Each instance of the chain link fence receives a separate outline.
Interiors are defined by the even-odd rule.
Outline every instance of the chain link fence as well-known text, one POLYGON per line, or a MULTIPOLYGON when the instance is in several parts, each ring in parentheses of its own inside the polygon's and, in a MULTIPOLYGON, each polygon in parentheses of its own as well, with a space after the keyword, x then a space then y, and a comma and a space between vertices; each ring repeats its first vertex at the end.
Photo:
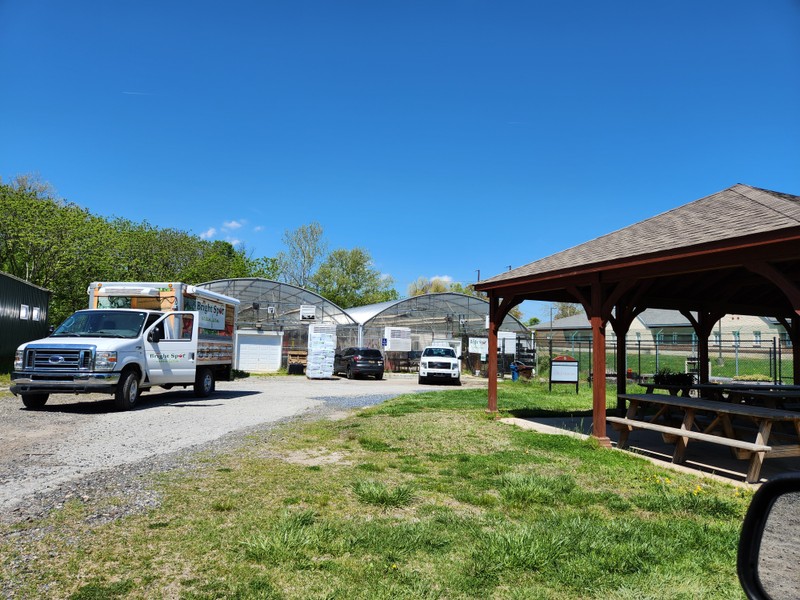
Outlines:
MULTIPOLYGON (((709 372, 712 380, 744 380, 769 381, 794 385, 792 363, 792 348, 788 342, 777 337, 766 340, 757 338, 745 339, 741 337, 715 338, 709 341, 709 372)), ((647 379, 657 372, 667 369, 673 372, 698 373, 697 344, 692 343, 628 340, 626 344, 626 374, 629 379, 647 379)), ((547 377, 552 359, 557 356, 566 355, 578 360, 581 381, 589 381, 592 362, 592 344, 590 338, 572 341, 544 340, 537 341, 537 372, 543 377, 547 377)), ((616 376, 617 360, 617 349, 615 340, 606 344, 606 376, 616 376)))

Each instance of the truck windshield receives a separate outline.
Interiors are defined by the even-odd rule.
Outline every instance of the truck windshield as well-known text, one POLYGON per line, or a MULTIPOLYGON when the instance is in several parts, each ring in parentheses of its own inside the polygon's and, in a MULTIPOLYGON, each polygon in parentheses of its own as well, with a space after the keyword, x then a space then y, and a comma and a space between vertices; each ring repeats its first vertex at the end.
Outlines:
POLYGON ((434 347, 429 347, 424 350, 423 356, 428 357, 450 357, 455 358, 455 352, 452 348, 434 347))
POLYGON ((146 313, 133 311, 94 310, 76 312, 72 315, 54 331, 51 337, 99 337, 122 338, 134 338, 138 337, 145 321, 146 313))

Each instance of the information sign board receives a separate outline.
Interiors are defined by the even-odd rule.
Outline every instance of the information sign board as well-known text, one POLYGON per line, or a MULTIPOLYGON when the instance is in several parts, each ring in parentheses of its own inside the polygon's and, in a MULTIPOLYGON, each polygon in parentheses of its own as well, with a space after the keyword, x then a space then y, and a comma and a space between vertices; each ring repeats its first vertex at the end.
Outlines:
POLYGON ((579 363, 577 359, 569 356, 556 356, 551 360, 550 377, 550 390, 553 383, 566 383, 570 384, 574 383, 576 388, 576 393, 578 393, 579 387, 579 363))

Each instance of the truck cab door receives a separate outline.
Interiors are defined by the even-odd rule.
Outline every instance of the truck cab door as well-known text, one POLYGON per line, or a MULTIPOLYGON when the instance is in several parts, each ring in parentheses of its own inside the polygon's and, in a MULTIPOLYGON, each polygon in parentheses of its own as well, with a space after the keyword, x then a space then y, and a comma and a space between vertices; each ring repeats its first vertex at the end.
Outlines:
POLYGON ((198 341, 199 315, 193 311, 169 312, 161 317, 146 330, 144 343, 146 368, 150 383, 157 385, 194 383, 195 378, 198 341))

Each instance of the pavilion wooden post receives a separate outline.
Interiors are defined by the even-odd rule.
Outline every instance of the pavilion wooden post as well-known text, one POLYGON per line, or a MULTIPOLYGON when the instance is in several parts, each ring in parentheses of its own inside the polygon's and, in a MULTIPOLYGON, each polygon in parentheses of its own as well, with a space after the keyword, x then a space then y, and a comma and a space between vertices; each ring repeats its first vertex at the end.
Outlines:
POLYGON ((593 424, 593 435, 602 446, 611 447, 611 442, 606 433, 606 358, 605 354, 606 339, 605 328, 606 324, 602 314, 602 290, 600 282, 592 283, 591 293, 590 318, 592 330, 592 341, 593 351, 592 360, 593 424))
POLYGON ((524 297, 511 295, 503 298, 489 294, 489 327, 488 338, 489 351, 487 371, 488 380, 488 400, 487 413, 497 413, 497 384, 498 368, 497 361, 498 339, 498 331, 503 321, 512 309, 523 301, 524 297))
POLYGON ((788 276, 773 265, 766 262, 754 262, 743 265, 750 270, 761 275, 776 285, 785 295, 794 311, 790 322, 782 321, 792 342, 793 348, 793 382, 796 386, 800 375, 800 350, 797 345, 800 340, 800 287, 788 276))
POLYGON ((497 355, 498 341, 497 337, 499 309, 500 309, 499 299, 493 295, 489 295, 489 302, 488 358, 487 372, 488 380, 488 400, 487 413, 498 413, 497 404, 497 374, 498 370, 497 361, 497 355))
POLYGON ((603 302, 603 290, 599 277, 591 284, 590 297, 585 296, 582 290, 576 286, 566 288, 574 298, 583 305, 592 328, 592 382, 593 404, 593 435, 601 446, 611 447, 611 442, 606 433, 606 363, 605 348, 606 342, 605 329, 606 323, 610 317, 611 305, 603 302))
POLYGON ((617 409, 620 414, 624 414, 626 408, 625 401, 618 397, 625 394, 627 390, 627 334, 633 321, 645 309, 634 307, 626 304, 620 303, 615 306, 615 314, 609 317, 609 321, 616 336, 617 356, 616 364, 617 380, 617 392, 618 396, 617 409))
POLYGON ((789 319, 779 317, 778 321, 783 325, 792 344, 793 370, 793 384, 798 386, 798 379, 800 376, 800 309, 798 309, 793 317, 789 319))
POLYGON ((793 384, 797 385, 800 378, 800 309, 797 309, 795 315, 791 320, 791 328, 789 332, 790 338, 792 340, 793 366, 793 384))
POLYGON ((714 325, 719 319, 714 320, 709 313, 704 311, 698 314, 699 319, 698 321, 699 329, 696 333, 698 338, 697 343, 698 372, 700 383, 708 383, 710 380, 709 355, 709 347, 708 340, 714 325))
POLYGON ((724 312, 720 311, 700 310, 696 319, 689 311, 682 310, 681 314, 689 320, 692 325, 698 339, 697 354, 699 379, 701 383, 708 383, 710 379, 709 362, 709 351, 708 340, 715 325, 724 315, 724 312))

